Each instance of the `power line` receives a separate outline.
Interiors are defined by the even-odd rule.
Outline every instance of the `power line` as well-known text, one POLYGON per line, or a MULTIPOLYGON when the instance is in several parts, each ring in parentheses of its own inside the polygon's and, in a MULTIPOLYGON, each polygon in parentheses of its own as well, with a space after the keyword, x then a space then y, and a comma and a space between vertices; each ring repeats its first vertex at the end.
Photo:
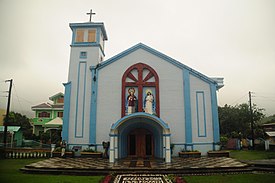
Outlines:
POLYGON ((245 93, 245 94, 230 104, 232 106, 234 104, 235 104, 243 98, 247 96, 247 93, 245 93))
POLYGON ((265 96, 261 95, 256 95, 255 98, 256 100, 260 100, 258 99, 272 102, 275 102, 275 94, 274 97, 270 96, 266 96, 265 94, 265 96))
POLYGON ((34 105, 34 103, 30 101, 19 96, 18 95, 19 98, 32 105, 34 105))
POLYGON ((23 112, 21 103, 18 96, 16 88, 14 83, 13 82, 13 87, 15 92, 14 92, 18 101, 21 111, 20 110, 21 114, 23 112))
POLYGON ((275 96, 275 93, 269 92, 256 92, 263 95, 266 95, 275 96))
POLYGON ((275 102, 275 100, 267 98, 259 98, 255 97, 255 100, 259 101, 259 100, 267 102, 275 102))

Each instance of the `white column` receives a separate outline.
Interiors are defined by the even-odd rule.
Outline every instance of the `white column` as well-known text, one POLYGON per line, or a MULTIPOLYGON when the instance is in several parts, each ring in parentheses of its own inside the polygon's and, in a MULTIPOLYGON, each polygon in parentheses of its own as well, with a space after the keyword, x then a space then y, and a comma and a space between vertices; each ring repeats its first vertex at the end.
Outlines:
POLYGON ((114 162, 115 158, 114 160, 115 155, 114 146, 114 137, 112 134, 110 137, 110 146, 109 161, 110 163, 114 163, 114 162))
POLYGON ((115 158, 117 161, 118 157, 118 137, 117 134, 114 138, 114 148, 115 158))
POLYGON ((166 142, 165 155, 165 162, 167 163, 171 163, 171 157, 170 142, 170 134, 168 134, 164 137, 166 137, 165 140, 166 138, 166 142))
POLYGON ((265 140, 265 150, 269 150, 269 140, 265 140))
POLYGON ((162 148, 163 152, 163 158, 166 159, 166 138, 163 134, 163 150, 162 148))

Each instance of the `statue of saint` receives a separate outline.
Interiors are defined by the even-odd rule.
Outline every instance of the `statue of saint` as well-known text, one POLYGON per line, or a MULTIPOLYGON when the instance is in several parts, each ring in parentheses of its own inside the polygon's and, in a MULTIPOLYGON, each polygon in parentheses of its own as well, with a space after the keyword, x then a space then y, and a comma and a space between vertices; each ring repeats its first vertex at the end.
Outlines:
POLYGON ((103 141, 102 144, 104 149, 103 158, 108 158, 109 157, 108 152, 108 150, 110 146, 110 142, 107 142, 103 141))
POLYGON ((153 114, 153 110, 154 96, 152 95, 152 91, 150 90, 146 90, 146 94, 145 101, 144 100, 145 105, 144 110, 146 113, 153 114))
POLYGON ((136 106, 137 97, 133 94, 135 94, 135 89, 133 88, 129 88, 128 91, 129 94, 127 98, 128 104, 128 114, 132 114, 132 113, 136 112, 135 106, 136 106))

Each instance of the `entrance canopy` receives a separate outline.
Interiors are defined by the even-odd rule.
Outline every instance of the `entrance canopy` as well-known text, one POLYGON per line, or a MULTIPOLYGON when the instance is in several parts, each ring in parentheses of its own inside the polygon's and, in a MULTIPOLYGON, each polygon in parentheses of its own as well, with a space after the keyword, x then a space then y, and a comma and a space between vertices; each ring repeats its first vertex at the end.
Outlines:
POLYGON ((112 125, 111 129, 111 133, 116 130, 123 124, 128 121, 132 119, 139 118, 143 118, 150 119, 155 122, 159 124, 166 132, 170 134, 170 130, 168 124, 166 123, 161 119, 156 116, 152 115, 142 112, 137 112, 139 113, 135 113, 125 116, 112 125))
POLYGON ((139 138, 140 135, 136 137, 137 148, 137 152, 142 148, 147 148, 142 146, 141 144, 145 144, 151 142, 152 146, 148 148, 150 148, 152 148, 152 156, 159 158, 165 158, 166 163, 171 161, 170 144, 170 130, 168 124, 156 116, 142 112, 138 112, 125 116, 112 125, 110 132, 110 162, 114 162, 115 159, 124 158, 134 153, 129 153, 130 147, 134 140, 130 140, 130 136, 140 130, 144 132, 150 132, 151 136, 149 140, 147 138, 147 142, 141 142, 143 137, 139 138))

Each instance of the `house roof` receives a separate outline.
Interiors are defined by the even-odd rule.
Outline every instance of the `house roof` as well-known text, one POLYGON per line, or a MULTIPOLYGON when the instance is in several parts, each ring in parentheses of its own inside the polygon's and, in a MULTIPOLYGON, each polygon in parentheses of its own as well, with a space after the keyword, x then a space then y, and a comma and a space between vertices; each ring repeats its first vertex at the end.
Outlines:
POLYGON ((64 94, 61 92, 60 92, 48 98, 52 101, 54 100, 54 99, 59 97, 62 96, 64 97, 64 94))
POLYGON ((51 109, 52 107, 52 105, 48 103, 44 103, 34 106, 30 107, 33 109, 51 109))
POLYGON ((62 126, 63 125, 63 121, 62 118, 57 117, 52 120, 44 124, 45 127, 56 126, 62 126))
POLYGON ((267 124, 263 124, 263 126, 275 126, 275 123, 265 123, 267 124))
POLYGON ((43 110, 54 109, 58 109, 62 110, 64 105, 65 104, 53 104, 47 103, 44 103, 34 106, 31 107, 33 111, 34 110, 41 110, 45 109, 43 110))
POLYGON ((56 104, 52 105, 52 108, 58 108, 63 109, 63 106, 65 105, 61 104, 56 104))
MULTIPOLYGON (((11 132, 15 132, 19 131, 21 127, 19 126, 8 126, 7 131, 11 132)), ((4 130, 4 126, 0 126, 0 132, 3 132, 4 130)))
POLYGON ((174 59, 152 48, 142 43, 139 43, 134 46, 120 53, 101 63, 97 66, 99 70, 118 60, 134 52, 139 49, 142 49, 174 65, 182 69, 186 69, 193 75, 200 78, 209 83, 211 83, 215 84, 217 89, 219 89, 224 86, 223 83, 223 78, 212 78, 208 77, 201 73, 193 69, 174 59))
POLYGON ((268 136, 273 137, 275 137, 275 131, 271 132, 265 132, 268 136))

